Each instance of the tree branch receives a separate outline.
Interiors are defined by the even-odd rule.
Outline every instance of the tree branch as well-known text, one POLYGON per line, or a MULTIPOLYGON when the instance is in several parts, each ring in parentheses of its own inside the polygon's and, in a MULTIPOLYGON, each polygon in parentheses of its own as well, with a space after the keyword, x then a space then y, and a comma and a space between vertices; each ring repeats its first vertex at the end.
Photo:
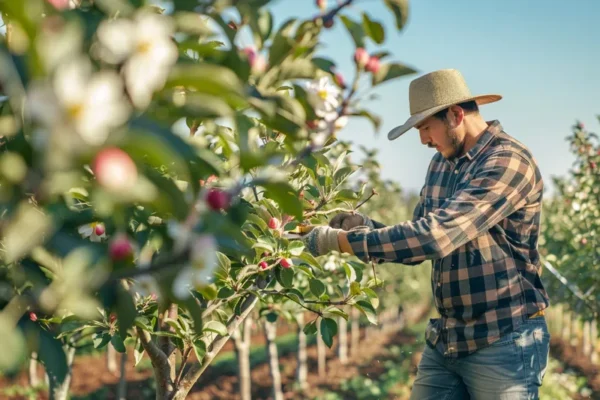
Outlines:
POLYGON ((233 315, 227 323, 227 335, 223 336, 217 336, 210 346, 206 347, 211 349, 206 354, 204 358, 198 364, 194 364, 188 371, 180 382, 179 388, 178 392, 184 397, 177 397, 180 398, 184 398, 194 384, 199 378, 229 339, 232 334, 252 311, 259 298, 251 293, 245 301, 241 308, 240 315, 233 315))
POLYGON ((144 349, 147 353, 152 363, 157 383, 157 389, 163 396, 169 393, 173 392, 174 387, 170 375, 170 370, 169 361, 167 355, 161 351, 159 347, 153 342, 150 333, 136 326, 136 331, 140 339, 140 341, 144 349), (166 394, 162 392, 166 390, 166 394))
POLYGON ((372 189, 372 191, 370 195, 363 201, 356 206, 355 209, 356 210, 369 201, 374 195, 378 194, 376 190, 374 189, 372 189))

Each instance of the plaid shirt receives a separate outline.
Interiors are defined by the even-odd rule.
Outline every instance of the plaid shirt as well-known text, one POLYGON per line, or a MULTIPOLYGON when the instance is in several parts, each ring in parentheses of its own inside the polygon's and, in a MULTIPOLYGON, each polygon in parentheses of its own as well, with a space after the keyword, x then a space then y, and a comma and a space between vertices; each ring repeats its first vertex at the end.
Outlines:
POLYGON ((492 121, 473 148, 463 156, 453 161, 448 161, 438 152, 431 161, 413 220, 388 227, 377 222, 374 230, 348 232, 348 240, 355 255, 366 261, 370 259, 416 265, 426 260, 432 260, 432 288, 436 307, 441 317, 430 320, 425 334, 427 343, 449 358, 460 358, 491 344, 517 327, 531 315, 549 306, 549 299, 540 279, 541 267, 537 246, 538 242, 543 186, 542 177, 533 156, 525 146, 504 132, 498 121, 492 121))

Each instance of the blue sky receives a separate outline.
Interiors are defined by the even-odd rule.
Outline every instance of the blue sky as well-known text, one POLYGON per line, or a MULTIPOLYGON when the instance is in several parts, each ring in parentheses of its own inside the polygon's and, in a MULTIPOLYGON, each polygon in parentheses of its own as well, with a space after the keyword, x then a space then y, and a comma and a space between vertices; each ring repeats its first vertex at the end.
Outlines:
MULTIPOLYGON (((420 72, 387 83, 374 90, 381 98, 365 104, 384 119, 379 136, 375 136, 369 123, 354 118, 339 135, 340 139, 348 140, 379 150, 383 177, 398 181, 406 190, 419 190, 424 180, 426 170, 434 151, 421 145, 416 130, 411 130, 395 141, 388 141, 386 132, 409 117, 408 88, 412 79, 430 71, 445 68, 456 68, 462 72, 473 93, 498 93, 504 96, 502 101, 482 107, 482 114, 488 120, 498 118, 508 132, 529 147, 538 161, 548 190, 552 189, 551 175, 566 175, 574 159, 569 152, 565 138, 570 134, 570 127, 579 119, 592 131, 599 131, 596 115, 600 114, 600 79, 597 72, 600 67, 600 55, 598 51, 600 0, 578 0, 569 3, 555 0, 513 0, 491 1, 457 0, 411 0, 409 23, 401 33, 393 28, 393 18, 382 0, 357 0, 352 14, 365 10, 386 26, 386 40, 380 47, 368 41, 367 50, 384 49, 392 53, 390 59, 410 65, 420 72)), ((324 45, 320 53, 335 60, 343 73, 350 79, 353 71, 352 57, 354 45, 340 20, 322 35, 324 45)), ((280 0, 272 3, 271 9, 278 25, 291 16, 302 18, 313 15, 317 10, 313 0, 280 0)))

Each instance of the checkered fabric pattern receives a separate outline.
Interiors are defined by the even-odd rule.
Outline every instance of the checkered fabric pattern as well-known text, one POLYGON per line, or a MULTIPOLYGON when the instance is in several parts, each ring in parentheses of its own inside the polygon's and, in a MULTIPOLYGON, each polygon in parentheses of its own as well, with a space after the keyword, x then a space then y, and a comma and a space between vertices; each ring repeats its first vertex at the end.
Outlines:
POLYGON ((413 220, 388 227, 375 221, 376 229, 366 232, 348 232, 348 239, 355 255, 362 259, 415 265, 427 260, 432 260, 432 291, 440 318, 431 319, 426 330, 427 343, 449 358, 460 358, 492 343, 518 326, 530 316, 549 306, 549 299, 540 279, 541 267, 537 245, 539 235, 543 181, 535 159, 527 148, 505 132, 499 121, 491 121, 474 147, 459 159, 448 161, 439 152, 432 158, 413 220))

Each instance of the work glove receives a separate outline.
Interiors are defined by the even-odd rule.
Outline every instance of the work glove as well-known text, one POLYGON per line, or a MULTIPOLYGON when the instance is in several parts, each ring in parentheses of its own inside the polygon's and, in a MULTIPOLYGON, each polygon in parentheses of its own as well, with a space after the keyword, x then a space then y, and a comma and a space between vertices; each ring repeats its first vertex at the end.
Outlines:
POLYGON ((316 226, 311 232, 304 236, 301 239, 305 246, 306 250, 310 252, 315 257, 329 253, 331 251, 335 251, 340 252, 338 237, 338 233, 344 230, 340 229, 335 229, 328 226, 316 226))
POLYGON ((357 212, 353 213, 346 212, 342 212, 334 216, 329 223, 330 228, 340 229, 345 231, 349 231, 359 226, 364 227, 371 229, 376 229, 371 219, 366 216, 362 214, 357 212))

